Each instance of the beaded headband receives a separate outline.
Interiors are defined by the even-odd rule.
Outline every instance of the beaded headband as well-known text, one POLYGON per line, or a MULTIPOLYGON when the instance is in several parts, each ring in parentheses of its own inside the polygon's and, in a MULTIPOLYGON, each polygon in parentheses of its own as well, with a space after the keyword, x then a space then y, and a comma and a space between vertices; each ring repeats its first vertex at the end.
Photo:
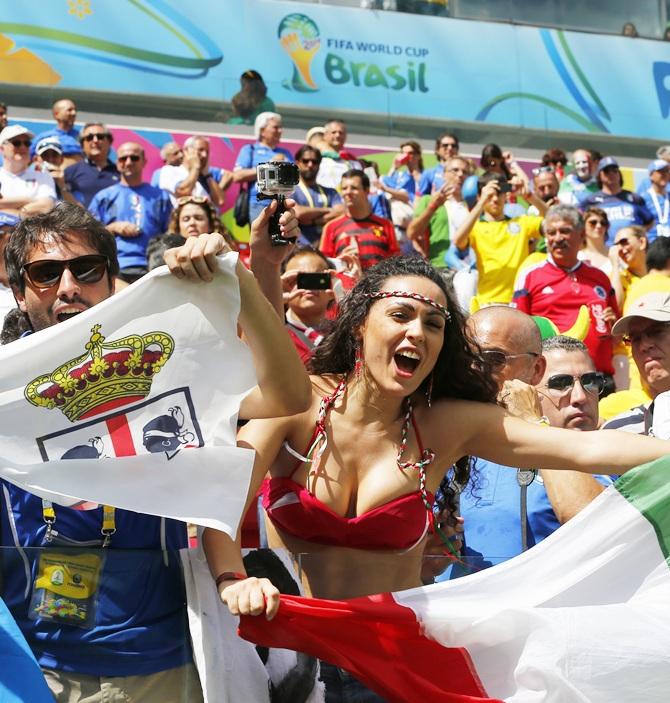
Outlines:
POLYGON ((376 292, 363 294, 367 297, 374 299, 381 299, 395 297, 414 299, 427 304, 434 308, 444 316, 446 321, 450 320, 451 316, 447 308, 441 304, 430 298, 417 293, 402 291, 378 291, 376 292))

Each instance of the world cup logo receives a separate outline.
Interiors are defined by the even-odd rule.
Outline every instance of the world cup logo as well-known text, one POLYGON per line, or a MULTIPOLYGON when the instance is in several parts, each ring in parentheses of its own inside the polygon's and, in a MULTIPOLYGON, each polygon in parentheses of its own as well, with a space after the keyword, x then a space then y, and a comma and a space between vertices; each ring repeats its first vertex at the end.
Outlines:
POLYGON ((294 65, 293 75, 290 82, 285 81, 284 86, 300 92, 310 92, 317 91, 318 87, 311 76, 311 65, 314 57, 320 47, 320 37, 318 27, 314 21, 304 14, 292 13, 283 18, 278 27, 278 37, 281 45, 291 59, 294 65))

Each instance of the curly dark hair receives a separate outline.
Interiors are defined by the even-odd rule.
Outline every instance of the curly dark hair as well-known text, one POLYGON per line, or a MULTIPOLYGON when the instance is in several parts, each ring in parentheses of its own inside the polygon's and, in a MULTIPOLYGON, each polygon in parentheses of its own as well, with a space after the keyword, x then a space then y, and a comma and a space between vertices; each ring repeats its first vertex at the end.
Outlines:
MULTIPOLYGON (((436 399, 445 397, 495 403, 497 387, 493 379, 481 372, 484 365, 476 345, 465 330, 465 319, 441 274, 421 257, 399 256, 385 259, 369 269, 357 284, 341 302, 339 312, 333 330, 318 346, 311 361, 310 370, 317 374, 348 374, 354 370, 358 331, 364 322, 375 300, 366 296, 371 293, 378 292, 389 278, 399 276, 418 276, 427 278, 436 284, 445 294, 450 317, 446 324, 444 343, 433 371, 433 388, 432 397, 436 399)), ((428 382, 426 378, 419 390, 425 391, 428 382)))
MULTIPOLYGON (((368 315, 370 308, 376 301, 367 296, 371 293, 378 292, 389 278, 400 276, 414 276, 425 277, 435 283, 445 294, 450 317, 445 326, 444 342, 432 373, 432 399, 451 398, 496 403, 497 385, 490 374, 485 372, 488 367, 481 357, 478 346, 465 330, 465 319, 442 275, 425 260, 418 257, 399 256, 385 259, 369 269, 347 296, 341 301, 339 312, 332 330, 316 348, 308 368, 312 373, 345 375, 354 371, 356 348, 358 344, 357 334, 368 315)), ((458 485, 464 486, 469 479, 470 467, 470 457, 463 457, 455 464, 455 480, 458 485)), ((428 378, 423 381, 417 392, 425 393, 430 382, 428 378)))
POLYGON ((119 268, 115 235, 111 233, 85 209, 77 205, 66 203, 60 203, 47 213, 31 216, 21 221, 14 229, 4 252, 7 274, 11 287, 22 292, 26 289, 22 271, 23 267, 31 250, 42 245, 44 241, 51 237, 56 237, 60 241, 68 243, 79 235, 92 250, 107 257, 110 286, 112 285, 112 278, 118 274, 119 268))

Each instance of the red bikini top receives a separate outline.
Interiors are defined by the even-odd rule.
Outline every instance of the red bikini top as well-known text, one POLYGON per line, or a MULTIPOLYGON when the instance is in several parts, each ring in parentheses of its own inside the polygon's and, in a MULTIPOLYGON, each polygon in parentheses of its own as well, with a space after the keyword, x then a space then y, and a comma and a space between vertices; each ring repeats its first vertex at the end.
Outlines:
MULTIPOLYGON (((396 498, 361 515, 353 517, 340 516, 318 499, 305 487, 295 482, 292 477, 303 462, 302 458, 297 463, 289 477, 272 478, 265 482, 263 488, 263 505, 272 523, 287 534, 313 543, 371 550, 409 550, 421 541, 434 521, 432 511, 427 510, 419 490, 396 498)), ((412 422, 421 454, 423 455, 423 447, 417 427, 412 416, 412 422)), ((433 494, 427 495, 432 505, 433 494)), ((316 431, 309 444, 315 439, 316 431)))

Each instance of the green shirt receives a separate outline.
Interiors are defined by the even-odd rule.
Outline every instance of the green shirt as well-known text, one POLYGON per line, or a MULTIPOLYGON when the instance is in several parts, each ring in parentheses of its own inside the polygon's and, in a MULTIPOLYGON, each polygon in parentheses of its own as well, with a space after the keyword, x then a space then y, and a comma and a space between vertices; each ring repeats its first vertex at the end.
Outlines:
MULTIPOLYGON (((429 222, 429 253, 428 257, 431 264, 437 268, 447 268, 444 256, 450 245, 449 226, 448 212, 443 204, 436 209, 429 222)), ((417 202, 415 208, 415 217, 420 215, 425 212, 431 199, 431 195, 424 195, 417 202)))

